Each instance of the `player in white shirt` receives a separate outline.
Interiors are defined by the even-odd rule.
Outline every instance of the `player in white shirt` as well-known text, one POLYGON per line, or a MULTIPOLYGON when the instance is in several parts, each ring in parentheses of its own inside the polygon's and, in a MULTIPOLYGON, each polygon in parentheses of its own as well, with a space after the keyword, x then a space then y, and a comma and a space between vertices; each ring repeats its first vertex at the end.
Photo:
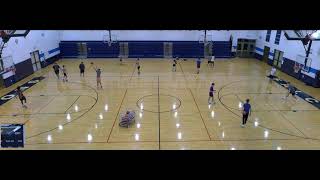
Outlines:
POLYGON ((210 60, 208 61, 208 65, 212 66, 213 68, 214 66, 215 56, 212 56, 210 60))

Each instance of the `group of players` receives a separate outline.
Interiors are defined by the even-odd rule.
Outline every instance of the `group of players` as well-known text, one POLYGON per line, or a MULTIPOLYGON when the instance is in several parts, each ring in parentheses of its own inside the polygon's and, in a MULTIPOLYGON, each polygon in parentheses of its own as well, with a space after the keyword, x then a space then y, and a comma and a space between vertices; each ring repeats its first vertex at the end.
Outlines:
MULTIPOLYGON (((58 79, 60 79, 60 68, 63 74, 63 82, 68 82, 68 72, 65 65, 62 65, 62 69, 57 63, 53 63, 53 68, 54 72, 58 79)), ((244 127, 248 119, 248 116, 251 115, 251 106, 249 103, 249 99, 246 99, 246 101, 243 106, 242 109, 242 114, 243 114, 241 127, 244 127)), ((95 67, 93 62, 91 62, 91 67, 90 65, 89 70, 92 66, 96 73, 97 88, 99 88, 103 89, 101 81, 101 74, 102 70, 96 66, 95 67)), ((209 89, 209 93, 208 104, 211 105, 212 103, 215 104, 214 98, 214 94, 216 91, 214 88, 215 84, 213 81, 209 89)), ((24 108, 28 107, 25 105, 27 101, 21 89, 21 87, 17 87, 17 96, 15 97, 18 97, 21 103, 24 108)), ((282 99, 287 99, 291 94, 296 100, 295 92, 296 94, 296 88, 288 82, 287 81, 288 88, 288 92, 286 96, 282 99)), ((80 77, 84 77, 86 67, 85 66, 83 62, 79 63, 80 77)), ((272 80, 277 76, 275 76, 276 72, 276 68, 272 67, 269 74, 270 82, 271 84, 272 80)), ((138 57, 135 64, 138 72, 139 76, 141 72, 140 60, 138 57)), ((173 66, 171 71, 176 72, 177 61, 180 59, 177 56, 173 61, 173 66)), ((199 57, 196 62, 197 66, 197 74, 199 74, 200 68, 201 60, 199 57)), ((208 61, 208 65, 212 66, 213 68, 214 64, 214 56, 209 60, 208 61)), ((120 63, 122 66, 122 58, 120 58, 120 63)))

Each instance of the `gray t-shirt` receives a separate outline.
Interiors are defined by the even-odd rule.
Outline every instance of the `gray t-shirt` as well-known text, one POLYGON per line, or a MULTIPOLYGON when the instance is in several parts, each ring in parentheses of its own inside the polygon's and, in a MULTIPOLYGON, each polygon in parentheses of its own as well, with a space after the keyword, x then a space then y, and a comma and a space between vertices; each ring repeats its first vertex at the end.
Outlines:
POLYGON ((295 87, 290 84, 288 87, 289 92, 291 93, 295 92, 295 87))

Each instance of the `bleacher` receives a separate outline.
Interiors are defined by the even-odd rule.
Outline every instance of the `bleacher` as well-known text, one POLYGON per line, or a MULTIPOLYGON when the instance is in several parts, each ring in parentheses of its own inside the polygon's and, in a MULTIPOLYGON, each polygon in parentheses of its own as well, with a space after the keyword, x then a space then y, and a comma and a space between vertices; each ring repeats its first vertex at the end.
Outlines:
MULTIPOLYGON (((164 57, 164 43, 169 41, 125 41, 128 42, 129 55, 128 58, 138 58, 136 57, 145 58, 160 58, 164 57)), ((191 58, 204 58, 204 44, 197 41, 171 41, 172 45, 172 57, 191 58)), ((104 43, 101 41, 84 41, 87 45, 87 58, 114 58, 119 57, 120 50, 119 45, 120 42, 114 43, 109 48, 108 44, 104 43)), ((212 48, 213 55, 217 58, 232 58, 231 47, 231 43, 228 41, 214 41, 212 48)), ((62 58, 74 58, 79 57, 78 47, 77 44, 80 41, 62 41, 59 45, 62 58)))

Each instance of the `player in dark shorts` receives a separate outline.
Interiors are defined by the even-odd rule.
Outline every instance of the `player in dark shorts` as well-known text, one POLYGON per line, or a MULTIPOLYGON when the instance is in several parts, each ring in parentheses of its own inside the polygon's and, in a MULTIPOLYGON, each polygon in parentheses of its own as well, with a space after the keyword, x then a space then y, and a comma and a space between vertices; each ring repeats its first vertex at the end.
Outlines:
MULTIPOLYGON (((94 69, 96 72, 97 87, 98 88, 99 88, 99 84, 102 90, 103 89, 101 81, 101 69, 96 67, 94 67, 94 69)), ((93 63, 92 64, 93 66, 93 63)))
POLYGON ((80 74, 80 78, 82 74, 83 78, 84 76, 85 66, 83 62, 81 62, 80 66, 79 64, 80 74))
POLYGON ((67 70, 65 66, 63 64, 62 70, 64 77, 63 78, 63 82, 68 82, 67 70))
POLYGON ((249 99, 247 99, 245 104, 243 105, 243 109, 242 113, 243 115, 241 127, 244 127, 247 121, 249 115, 251 115, 251 105, 249 103, 249 99))
POLYGON ((53 68, 56 75, 59 80, 59 74, 60 66, 56 63, 54 63, 53 68))
POLYGON ((176 72, 177 59, 174 59, 173 62, 173 66, 172 71, 175 72, 176 72))
POLYGON ((140 66, 139 59, 138 57, 136 64, 138 72, 138 75, 140 75, 140 66))
POLYGON ((289 96, 291 93, 292 97, 294 97, 296 99, 297 99, 295 95, 296 91, 296 89, 293 85, 292 86, 290 82, 287 82, 288 88, 288 92, 286 96, 287 97, 282 98, 286 100, 289 96))
POLYGON ((196 64, 197 62, 197 74, 199 74, 200 70, 201 60, 202 59, 198 58, 196 64))
POLYGON ((208 60, 208 66, 214 67, 214 65, 215 57, 213 56, 209 59, 208 60))
POLYGON ((27 108, 27 106, 23 104, 26 103, 26 99, 22 92, 21 88, 19 87, 21 86, 17 87, 17 91, 16 89, 17 93, 17 96, 15 97, 18 97, 21 103, 24 108, 27 108))
POLYGON ((209 94, 208 102, 210 105, 213 101, 213 104, 215 104, 214 97, 214 91, 215 93, 214 87, 215 83, 212 83, 210 87, 209 94))

